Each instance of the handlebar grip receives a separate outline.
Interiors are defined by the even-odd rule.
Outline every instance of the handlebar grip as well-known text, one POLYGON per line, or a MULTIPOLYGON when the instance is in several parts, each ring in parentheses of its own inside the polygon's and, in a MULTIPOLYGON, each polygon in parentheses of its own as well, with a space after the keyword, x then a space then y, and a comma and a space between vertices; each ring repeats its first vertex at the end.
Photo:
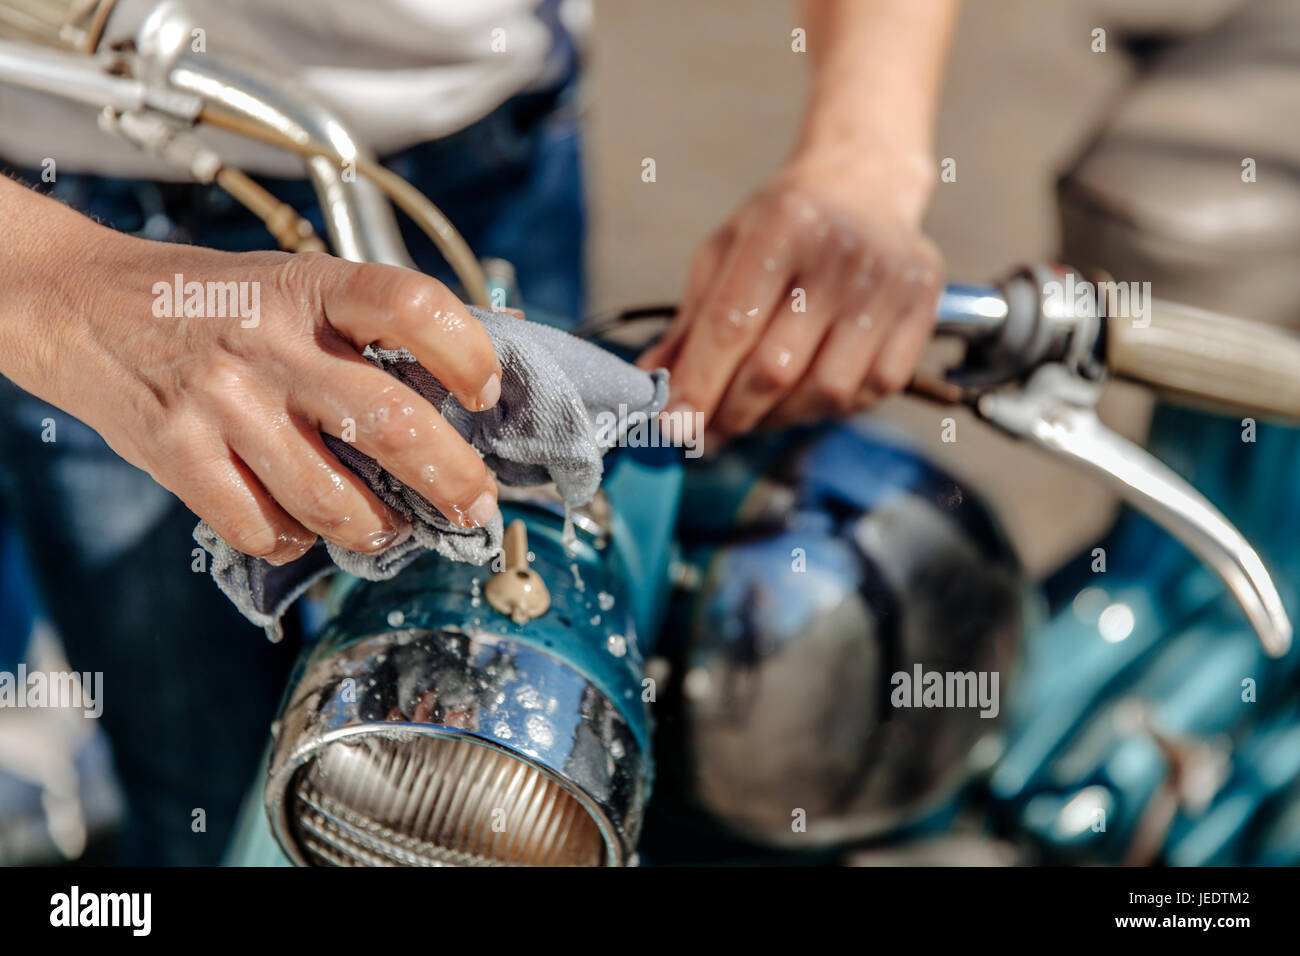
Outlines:
POLYGON ((1156 300, 1150 307, 1150 321, 1142 324, 1130 318, 1108 318, 1106 334, 1106 362, 1113 374, 1149 385, 1162 393, 1222 411, 1243 412, 1267 418, 1300 420, 1300 337, 1275 327, 1229 317, 1183 305, 1156 300))

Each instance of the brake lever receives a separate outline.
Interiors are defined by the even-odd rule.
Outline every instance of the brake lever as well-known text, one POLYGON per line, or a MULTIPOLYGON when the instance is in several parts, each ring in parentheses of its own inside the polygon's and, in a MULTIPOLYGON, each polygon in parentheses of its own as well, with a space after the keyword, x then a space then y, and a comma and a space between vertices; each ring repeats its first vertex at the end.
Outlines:
POLYGON ((1025 439, 1063 460, 1082 467, 1101 479, 1127 502, 1168 531, 1222 578, 1245 612, 1268 655, 1279 658, 1290 648, 1292 627, 1274 582, 1257 552, 1223 514, 1184 479, 1144 449, 1107 428, 1095 413, 1103 382, 1086 379, 1058 362, 1039 365, 1020 389, 987 390, 972 400, 978 416, 1013 436, 1025 439))

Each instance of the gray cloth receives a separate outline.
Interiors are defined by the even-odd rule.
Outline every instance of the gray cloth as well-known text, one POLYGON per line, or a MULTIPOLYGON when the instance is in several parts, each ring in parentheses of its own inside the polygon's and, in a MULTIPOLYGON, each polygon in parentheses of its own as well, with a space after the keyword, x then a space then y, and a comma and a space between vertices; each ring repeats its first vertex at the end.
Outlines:
MULTIPOLYGON (((571 507, 589 502, 600 485, 604 452, 615 446, 638 419, 661 410, 667 398, 667 371, 645 372, 592 344, 555 329, 486 310, 470 308, 493 340, 502 368, 501 398, 491 410, 469 412, 407 352, 367 349, 367 358, 423 395, 478 452, 503 484, 525 486, 554 482, 561 497, 571 507)), ((279 640, 281 617, 296 598, 334 565, 349 573, 372 581, 390 578, 427 549, 454 560, 483 565, 500 550, 503 531, 499 514, 487 527, 466 530, 452 524, 426 500, 346 442, 325 435, 326 444, 345 465, 362 477, 379 498, 412 523, 412 536, 380 552, 364 555, 329 544, 314 549, 297 561, 279 568, 232 548, 204 521, 195 528, 194 539, 212 555, 211 573, 217 584, 249 620, 264 627, 272 640, 279 640)))

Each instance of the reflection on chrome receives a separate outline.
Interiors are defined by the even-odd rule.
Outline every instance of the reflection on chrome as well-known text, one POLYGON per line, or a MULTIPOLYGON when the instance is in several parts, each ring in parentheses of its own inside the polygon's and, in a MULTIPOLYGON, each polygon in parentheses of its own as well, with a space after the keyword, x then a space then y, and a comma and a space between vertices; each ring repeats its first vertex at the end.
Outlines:
POLYGON ((425 629, 397 631, 356 641, 313 661, 288 702, 273 748, 266 803, 277 840, 296 863, 321 865, 617 865, 626 861, 636 843, 647 788, 644 755, 613 702, 572 668, 534 647, 489 633, 425 629))

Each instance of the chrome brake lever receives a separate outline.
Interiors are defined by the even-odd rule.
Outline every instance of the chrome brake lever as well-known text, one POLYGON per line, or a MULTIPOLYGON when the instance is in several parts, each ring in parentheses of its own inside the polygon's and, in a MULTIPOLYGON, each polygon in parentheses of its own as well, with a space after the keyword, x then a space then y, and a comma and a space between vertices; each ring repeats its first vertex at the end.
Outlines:
POLYGON ((1102 385, 1072 373, 1064 364, 1048 363, 1035 370, 1021 389, 990 391, 979 396, 975 403, 978 414, 989 422, 1099 476, 1127 502, 1148 516, 1181 542, 1222 578, 1245 612, 1268 655, 1279 658, 1290 648, 1292 627, 1274 582, 1256 551, 1218 509, 1176 473, 1145 450, 1105 427, 1095 412, 1102 385))

